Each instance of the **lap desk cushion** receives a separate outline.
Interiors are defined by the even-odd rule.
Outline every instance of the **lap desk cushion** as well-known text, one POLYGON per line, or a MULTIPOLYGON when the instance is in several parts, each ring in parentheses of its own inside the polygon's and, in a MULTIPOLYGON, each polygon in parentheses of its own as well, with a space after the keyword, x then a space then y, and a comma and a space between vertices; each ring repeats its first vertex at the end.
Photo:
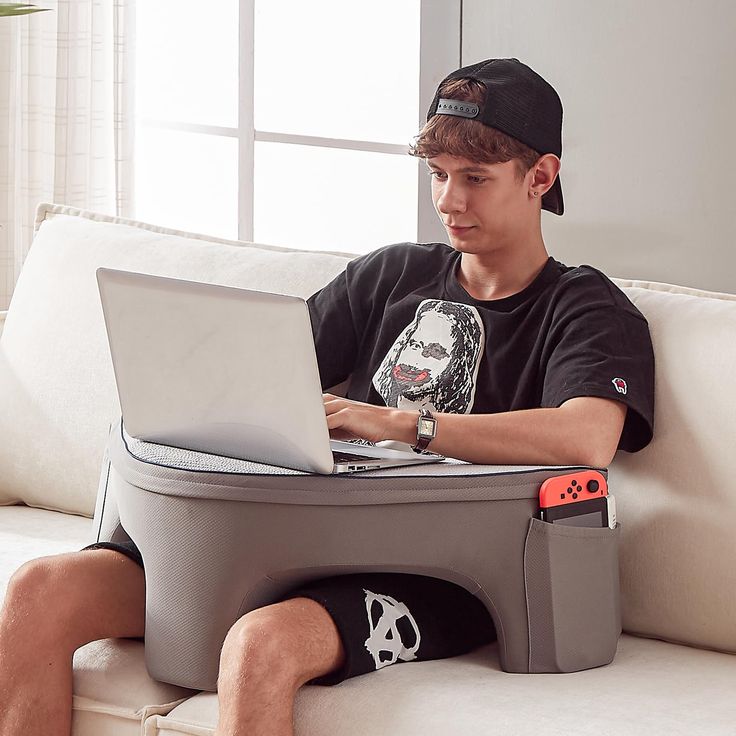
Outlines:
POLYGON ((569 672, 607 664, 613 659, 620 630, 618 552, 619 525, 615 529, 554 525, 537 519, 539 487, 546 478, 584 470, 579 467, 510 467, 444 463, 334 476, 308 474, 133 440, 119 424, 110 434, 105 510, 116 505, 121 525, 140 549, 146 570, 146 660, 152 677, 186 687, 215 691, 221 646, 230 627, 246 612, 273 602, 297 584, 323 577, 354 572, 408 572, 444 578, 469 590, 487 606, 496 628, 501 666, 508 672, 569 672))

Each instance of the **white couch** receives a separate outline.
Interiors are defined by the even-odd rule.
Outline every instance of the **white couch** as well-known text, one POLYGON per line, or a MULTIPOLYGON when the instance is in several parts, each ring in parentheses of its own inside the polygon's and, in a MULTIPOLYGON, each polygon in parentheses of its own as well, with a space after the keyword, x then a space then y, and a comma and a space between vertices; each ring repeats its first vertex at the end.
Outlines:
MULTIPOLYGON (((736 396, 732 379, 736 353, 736 296, 652 283, 617 281, 649 320, 657 364, 655 440, 635 456, 619 452, 610 469, 610 486, 617 499, 621 534, 622 634, 615 662, 602 668, 566 675, 511 675, 500 670, 494 645, 455 659, 400 664, 329 688, 307 686, 298 693, 295 715, 296 733, 303 736, 498 734, 736 734, 736 548, 733 542, 736 507, 731 462, 736 431, 736 396)), ((57 205, 40 204, 36 235, 5 320, 0 350, 0 593, 15 569, 30 558, 79 548, 95 539, 94 512, 99 473, 109 424, 119 412, 95 279, 95 268, 104 266, 308 296, 344 268, 348 255, 298 251, 208 238, 57 205)), ((75 652, 73 734, 79 736, 211 734, 217 717, 216 694, 195 692, 153 681, 145 672, 142 643, 131 640, 102 640, 75 652)))

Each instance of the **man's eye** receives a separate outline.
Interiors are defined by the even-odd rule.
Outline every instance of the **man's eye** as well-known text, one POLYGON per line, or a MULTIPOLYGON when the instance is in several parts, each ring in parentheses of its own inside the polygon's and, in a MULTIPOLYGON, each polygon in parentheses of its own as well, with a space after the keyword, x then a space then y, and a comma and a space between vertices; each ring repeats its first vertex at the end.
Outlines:
POLYGON ((481 177, 474 176, 470 176, 469 178, 473 184, 481 184, 485 182, 486 180, 485 178, 481 177))
POLYGON ((428 172, 430 177, 439 179, 440 180, 444 180, 444 177, 446 177, 446 173, 445 175, 444 172, 435 171, 431 170, 428 172))

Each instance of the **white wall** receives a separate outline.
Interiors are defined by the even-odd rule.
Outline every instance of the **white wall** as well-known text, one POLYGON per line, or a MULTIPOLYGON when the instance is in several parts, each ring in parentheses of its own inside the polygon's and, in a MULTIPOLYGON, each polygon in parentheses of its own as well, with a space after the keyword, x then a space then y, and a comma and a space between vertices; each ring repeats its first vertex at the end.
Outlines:
POLYGON ((725 0, 463 0, 463 66, 487 58, 515 56, 532 67, 555 86, 563 102, 563 151, 561 177, 566 211, 562 218, 543 211, 543 230, 549 253, 569 264, 589 263, 613 276, 669 282, 718 291, 736 292, 736 42, 736 2, 725 0))

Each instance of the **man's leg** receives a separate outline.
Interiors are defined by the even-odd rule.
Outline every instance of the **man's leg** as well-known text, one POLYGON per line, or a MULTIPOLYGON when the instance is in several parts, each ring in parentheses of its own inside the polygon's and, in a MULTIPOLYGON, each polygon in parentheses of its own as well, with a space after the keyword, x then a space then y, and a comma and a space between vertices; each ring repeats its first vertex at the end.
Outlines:
POLYGON ((241 618, 232 626, 225 640, 221 654, 218 684, 219 720, 214 736, 291 736, 293 732, 293 704, 297 689, 310 680, 333 671, 341 665, 345 656, 341 639, 333 620, 322 605, 310 599, 301 597, 287 600, 252 611, 241 618))
POLYGON ((490 614, 478 599, 460 586, 432 577, 390 573, 366 573, 340 576, 315 581, 291 591, 287 600, 254 611, 241 618, 228 633, 222 650, 218 684, 220 720, 214 736, 292 736, 293 699, 299 687, 313 678, 319 678, 319 684, 331 684, 402 661, 435 659, 460 655, 495 639, 495 629, 490 614))
POLYGON ((0 615, 0 736, 69 736, 71 729, 72 701, 72 661, 74 650, 96 639, 143 636, 145 621, 145 580, 142 568, 123 554, 110 550, 89 550, 39 558, 25 563, 11 578, 0 615))

